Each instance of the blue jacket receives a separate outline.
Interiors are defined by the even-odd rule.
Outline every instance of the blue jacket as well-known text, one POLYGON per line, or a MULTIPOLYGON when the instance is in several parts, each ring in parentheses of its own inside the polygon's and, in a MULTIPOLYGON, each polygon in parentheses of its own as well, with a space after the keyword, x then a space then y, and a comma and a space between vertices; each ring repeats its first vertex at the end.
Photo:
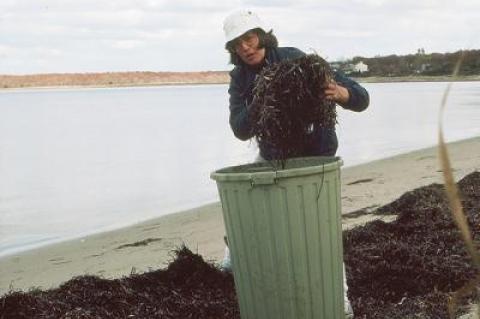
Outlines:
MULTIPOLYGON (((246 140, 253 137, 252 129, 248 118, 248 114, 253 97, 253 89, 255 78, 260 71, 252 68, 245 64, 241 64, 236 66, 230 73, 231 80, 229 89, 230 99, 230 125, 236 137, 242 140, 246 140)), ((306 148, 300 152, 302 156, 334 156, 338 147, 338 143, 335 128, 330 128, 314 127, 312 133, 305 137, 308 141, 306 148)), ((355 81, 334 70, 334 77, 336 82, 345 87, 349 91, 350 97, 349 101, 345 105, 341 105, 343 108, 358 112, 362 111, 367 108, 369 101, 369 95, 367 91, 355 81)), ((278 47, 276 48, 267 48, 265 55, 266 64, 273 64, 288 59, 293 59, 305 56, 305 53, 298 49, 291 47, 278 47)), ((261 156, 267 160, 278 159, 279 155, 276 150, 260 144, 259 147, 261 156)))

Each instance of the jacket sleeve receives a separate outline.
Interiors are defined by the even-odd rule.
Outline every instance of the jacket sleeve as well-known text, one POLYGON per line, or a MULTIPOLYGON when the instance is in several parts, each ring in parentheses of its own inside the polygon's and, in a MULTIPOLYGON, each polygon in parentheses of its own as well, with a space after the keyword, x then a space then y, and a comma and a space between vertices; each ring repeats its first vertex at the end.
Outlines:
POLYGON ((369 104, 369 95, 368 91, 357 82, 338 71, 335 71, 334 74, 336 82, 345 87, 348 91, 350 96, 349 101, 345 104, 340 104, 343 108, 358 112, 365 110, 369 104))
POLYGON ((230 73, 231 80, 230 81, 230 86, 228 92, 230 96, 229 101, 230 114, 229 121, 232 130, 235 136, 241 140, 246 140, 253 137, 252 127, 251 127, 248 116, 248 102, 244 95, 240 81, 240 77, 239 76, 235 69, 230 73))

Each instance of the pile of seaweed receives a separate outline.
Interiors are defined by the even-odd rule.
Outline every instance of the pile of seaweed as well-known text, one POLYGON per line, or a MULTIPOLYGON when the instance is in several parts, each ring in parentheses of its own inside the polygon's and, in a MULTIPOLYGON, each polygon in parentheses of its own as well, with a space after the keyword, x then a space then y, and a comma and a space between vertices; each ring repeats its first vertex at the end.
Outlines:
POLYGON ((309 144, 308 138, 314 138, 309 135, 316 126, 333 128, 336 123, 336 116, 335 103, 330 100, 325 99, 324 90, 333 79, 333 75, 329 65, 324 59, 314 53, 297 59, 287 60, 265 67, 256 79, 253 92, 254 96, 249 114, 253 132, 258 143, 269 149, 277 150, 277 159, 282 160, 293 157, 303 156, 305 147, 309 144))
MULTIPOLYGON (((453 292, 458 290, 477 276, 478 272, 474 267, 451 216, 443 185, 433 184, 406 193, 395 201, 378 209, 377 214, 394 214, 398 215, 395 221, 388 223, 378 220, 344 233, 344 250, 350 299, 356 315, 361 318, 448 318, 447 306, 453 292)), ((464 210, 475 242, 480 239, 480 172, 474 172, 463 178, 458 184, 464 210)), ((476 296, 470 295, 464 302, 470 301, 476 296)))
MULTIPOLYGON (((451 217, 442 185, 432 184, 404 194, 397 200, 377 210, 376 214, 395 214, 399 217, 393 222, 374 221, 344 232, 344 249, 349 295, 356 318, 389 318, 393 319, 420 318, 432 319, 447 318, 447 303, 453 292, 472 280, 477 274, 466 251, 451 217)), ((176 259, 165 269, 114 280, 107 280, 91 276, 77 277, 50 291, 12 292, 0 298, 0 318, 191 318, 240 319, 232 275, 221 271, 184 247, 177 251, 176 259)), ((458 183, 464 207, 475 241, 478 242, 480 235, 480 172, 475 172, 466 176, 458 183)), ((474 300, 475 295, 471 294, 463 303, 474 300)))
POLYGON ((101 319, 116 318, 160 318, 165 319, 182 318, 240 318, 232 275, 221 271, 211 264, 204 261, 201 256, 194 254, 185 246, 176 251, 176 258, 166 269, 154 271, 142 274, 133 274, 123 279, 108 280, 93 276, 85 276, 77 277, 65 283, 57 289, 47 291, 17 292, 12 292, 0 299, 0 318, 54 318, 85 319, 96 318, 101 319))

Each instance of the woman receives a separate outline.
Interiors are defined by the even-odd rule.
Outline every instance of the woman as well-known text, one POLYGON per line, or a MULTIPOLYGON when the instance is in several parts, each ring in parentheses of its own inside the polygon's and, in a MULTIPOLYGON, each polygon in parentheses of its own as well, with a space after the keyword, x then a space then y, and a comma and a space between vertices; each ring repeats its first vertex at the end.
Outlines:
MULTIPOLYGON (((252 128, 249 122, 249 112, 253 97, 253 90, 255 78, 264 67, 281 61, 303 57, 305 53, 294 47, 278 47, 278 42, 271 30, 267 32, 258 16, 252 12, 243 10, 235 12, 227 17, 224 22, 224 30, 226 38, 226 49, 230 55, 230 62, 236 66, 230 73, 231 78, 229 90, 230 114, 229 122, 235 136, 243 141, 253 137, 252 128)), ((331 99, 345 109, 359 112, 365 110, 369 104, 369 95, 366 89, 353 80, 334 70, 334 80, 325 88, 317 88, 323 90, 327 99, 331 99)), ((306 138, 310 142, 296 153, 302 156, 334 156, 337 150, 338 144, 335 128, 327 128, 319 126, 315 126, 306 138)), ((260 155, 259 160, 272 160, 278 158, 278 151, 269 146, 259 143, 260 155)), ((344 288, 345 312, 346 318, 353 318, 353 312, 347 296, 347 288, 344 269, 344 288)), ((229 250, 227 246, 223 263, 223 268, 229 270, 231 266, 229 250)))
MULTIPOLYGON (((253 137, 251 126, 248 119, 248 114, 253 97, 253 89, 255 78, 264 67, 287 59, 300 58, 306 54, 300 50, 292 47, 278 47, 278 42, 272 31, 266 32, 260 19, 252 11, 237 11, 226 18, 224 24, 226 43, 225 47, 229 53, 231 63, 235 65, 234 69, 229 73, 231 78, 229 90, 230 100, 230 125, 236 137, 242 140, 246 140, 253 137)), ((334 76, 335 81, 328 85, 324 92, 327 97, 346 109, 359 112, 365 110, 369 103, 369 93, 355 81, 335 71, 334 76)), ((338 144, 335 128, 324 128, 317 125, 309 136, 309 144, 298 153, 302 156, 335 156, 338 144)), ((277 159, 277 151, 266 145, 259 144, 261 158, 268 160, 277 159)))

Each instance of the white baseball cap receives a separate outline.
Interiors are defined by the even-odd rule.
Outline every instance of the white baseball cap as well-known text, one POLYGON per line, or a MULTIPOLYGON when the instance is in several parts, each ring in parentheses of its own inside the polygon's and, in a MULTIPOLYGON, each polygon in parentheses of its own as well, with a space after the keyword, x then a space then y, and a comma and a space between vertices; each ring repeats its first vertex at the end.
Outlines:
POLYGON ((248 31, 256 28, 260 28, 265 31, 264 25, 260 18, 256 14, 249 10, 239 10, 232 13, 225 18, 223 25, 226 41, 226 43, 240 36, 248 31))

